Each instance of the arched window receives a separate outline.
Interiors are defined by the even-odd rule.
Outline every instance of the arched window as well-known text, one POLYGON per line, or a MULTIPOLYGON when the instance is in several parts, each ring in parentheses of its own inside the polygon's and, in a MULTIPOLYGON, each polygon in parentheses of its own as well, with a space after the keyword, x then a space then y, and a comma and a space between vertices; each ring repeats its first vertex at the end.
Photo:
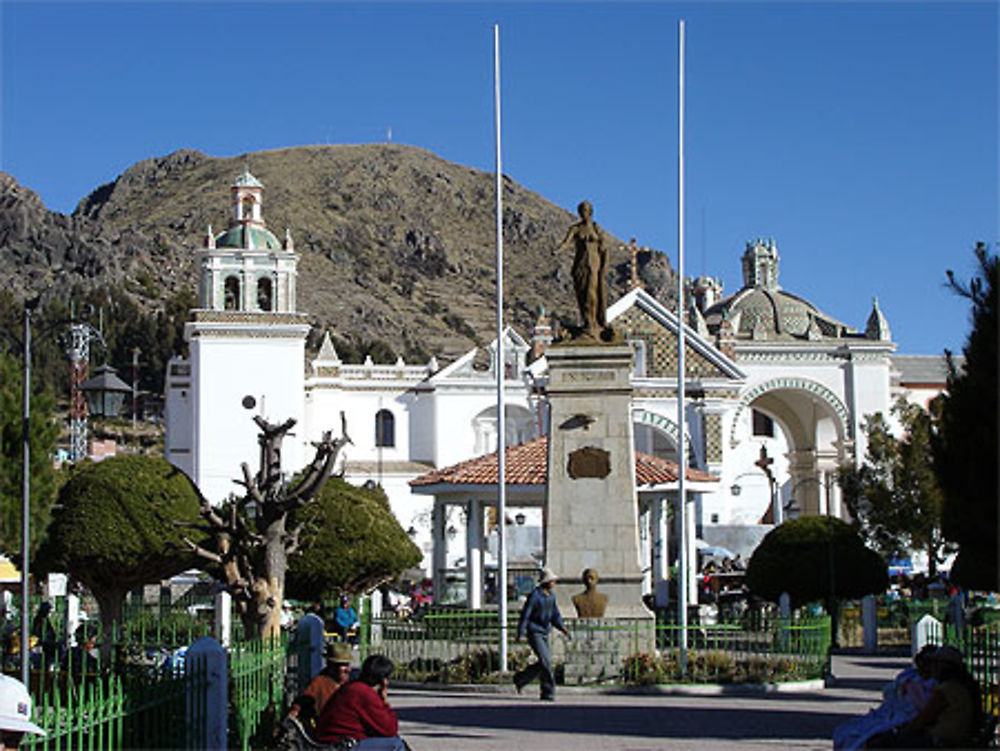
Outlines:
POLYGON ((245 220, 250 220, 254 219, 254 206, 255 202, 253 198, 247 195, 242 202, 242 207, 241 218, 245 220))
POLYGON ((272 283, 271 279, 264 277, 257 280, 257 298, 258 308, 263 311, 273 311, 273 306, 272 283))
POLYGON ((394 426, 394 416, 389 410, 381 409, 376 413, 375 422, 375 443, 376 447, 395 447, 394 426))
POLYGON ((229 276, 225 278, 224 287, 224 310, 240 310, 240 281, 238 277, 234 276, 229 276))
MULTIPOLYGON (((525 407, 509 404, 505 406, 505 445, 510 447, 530 440, 538 435, 536 415, 525 407)), ((497 435, 498 431, 497 408, 493 406, 484 410, 473 418, 472 425, 475 437, 474 450, 476 454, 483 454, 497 451, 497 435)))

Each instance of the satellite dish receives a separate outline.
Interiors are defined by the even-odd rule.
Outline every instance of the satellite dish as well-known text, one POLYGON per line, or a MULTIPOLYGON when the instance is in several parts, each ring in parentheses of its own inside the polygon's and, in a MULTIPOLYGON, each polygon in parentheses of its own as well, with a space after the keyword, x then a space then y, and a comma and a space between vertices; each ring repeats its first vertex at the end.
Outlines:
POLYGON ((256 405, 256 399, 252 395, 248 395, 243 397, 242 401, 242 405, 245 409, 249 410, 253 409, 256 405))

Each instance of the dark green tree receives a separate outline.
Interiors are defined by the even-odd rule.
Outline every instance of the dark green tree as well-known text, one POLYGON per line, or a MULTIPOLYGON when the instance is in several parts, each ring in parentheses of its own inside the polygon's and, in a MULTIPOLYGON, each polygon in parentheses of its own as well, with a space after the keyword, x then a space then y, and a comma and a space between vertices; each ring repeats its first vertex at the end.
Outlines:
POLYGON ((945 543, 941 530, 942 495, 932 463, 931 442, 935 426, 932 415, 918 406, 901 399, 891 408, 904 433, 897 439, 885 417, 880 412, 866 418, 864 427, 868 444, 865 462, 858 469, 848 464, 840 468, 839 479, 843 495, 861 537, 887 558, 919 549, 927 554, 930 574, 935 576, 937 565, 943 558, 945 543))
POLYGON ((88 587, 98 601, 103 629, 103 644, 109 649, 112 624, 120 618, 122 602, 128 591, 138 586, 170 577, 199 564, 174 520, 195 524, 199 517, 199 496, 188 478, 164 459, 141 455, 120 455, 95 463, 87 461, 73 467, 58 496, 59 505, 54 513, 47 540, 38 555, 40 569, 47 571, 64 571, 88 587))
POLYGON ((318 600, 340 593, 357 593, 368 590, 418 564, 422 557, 421 551, 409 538, 392 513, 387 497, 381 488, 356 487, 339 478, 332 478, 324 487, 314 502, 296 512, 293 524, 305 524, 302 554, 290 559, 286 587, 289 597, 307 600, 318 600))
MULTIPOLYGON (((9 556, 21 559, 21 528, 23 497, 22 485, 23 469, 23 362, 8 353, 0 353, 0 549, 9 556)), ((49 522, 52 507, 56 498, 57 476, 52 463, 60 428, 54 417, 54 400, 47 391, 32 389, 30 401, 29 440, 30 454, 30 554, 36 550, 49 522)))
POLYGON ((967 588, 1000 591, 1000 546, 998 520, 998 466, 998 330, 997 325, 999 260, 982 242, 974 250, 978 265, 977 274, 966 284, 957 280, 951 271, 947 272, 950 288, 971 302, 972 327, 963 349, 964 363, 961 367, 947 354, 950 369, 947 392, 941 398, 940 428, 933 443, 935 467, 944 496, 943 527, 945 537, 958 544, 959 553, 950 573, 953 579, 967 588))
POLYGON ((883 592, 888 584, 887 565, 876 552, 866 547, 858 533, 847 523, 830 516, 808 516, 788 521, 776 527, 765 536, 752 555, 747 567, 746 584, 753 595, 776 602, 784 591, 788 593, 794 606, 814 601, 824 601, 830 614, 836 613, 836 600, 883 592))

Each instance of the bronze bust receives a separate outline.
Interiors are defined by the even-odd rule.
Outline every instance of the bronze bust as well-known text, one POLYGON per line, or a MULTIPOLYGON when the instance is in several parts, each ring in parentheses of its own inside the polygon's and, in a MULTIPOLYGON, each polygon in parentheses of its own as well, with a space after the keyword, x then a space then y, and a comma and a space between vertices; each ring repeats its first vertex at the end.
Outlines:
POLYGON ((595 569, 588 568, 582 572, 582 581, 585 587, 584 591, 573 596, 572 601, 579 618, 603 618, 608 602, 608 596, 597 591, 598 573, 595 569))

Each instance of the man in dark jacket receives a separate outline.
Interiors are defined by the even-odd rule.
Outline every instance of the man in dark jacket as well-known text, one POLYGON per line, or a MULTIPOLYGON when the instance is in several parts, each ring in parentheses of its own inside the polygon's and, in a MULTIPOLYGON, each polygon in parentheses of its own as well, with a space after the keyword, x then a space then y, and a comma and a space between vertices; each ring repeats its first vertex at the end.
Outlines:
POLYGON ((392 661, 383 655, 372 654, 363 662, 358 678, 342 686, 329 701, 317 721, 316 739, 322 743, 334 744, 350 738, 358 742, 352 748, 360 751, 406 751, 406 745, 398 735, 398 718, 387 702, 388 679, 394 668, 392 661))
POLYGON ((542 701, 554 701, 555 683, 551 662, 551 655, 548 637, 553 626, 564 634, 567 638, 571 638, 568 629, 564 626, 553 589, 558 578, 550 569, 544 568, 541 573, 539 584, 527 598, 521 610, 517 634, 518 642, 526 636, 529 644, 537 658, 537 662, 514 674, 514 684, 519 692, 536 677, 540 677, 542 701))

